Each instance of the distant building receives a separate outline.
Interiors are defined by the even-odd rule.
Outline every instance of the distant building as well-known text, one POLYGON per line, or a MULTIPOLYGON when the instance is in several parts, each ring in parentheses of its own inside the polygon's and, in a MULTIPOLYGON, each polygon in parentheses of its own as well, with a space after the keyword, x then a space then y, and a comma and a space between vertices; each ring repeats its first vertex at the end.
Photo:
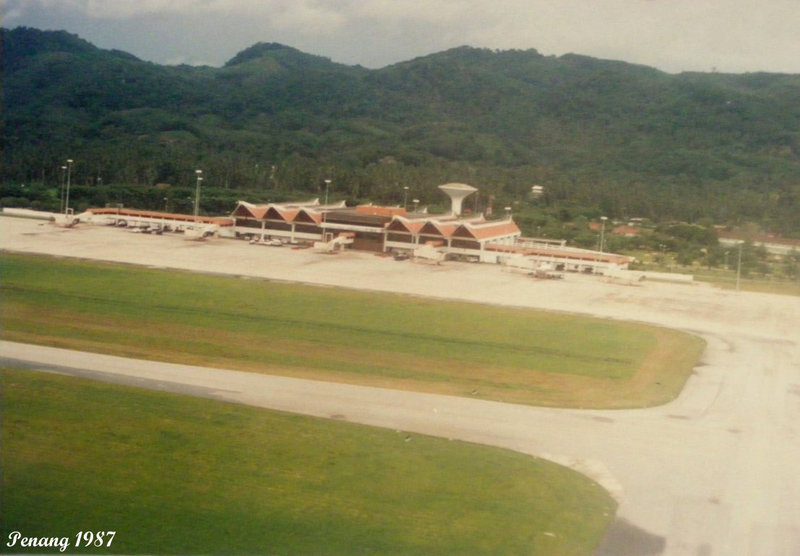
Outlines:
POLYGON ((736 247, 741 243, 747 241, 751 241, 754 246, 763 246, 768 253, 781 256, 786 256, 793 252, 800 252, 800 239, 785 238, 772 234, 751 236, 746 234, 717 230, 717 234, 720 244, 725 247, 736 247))

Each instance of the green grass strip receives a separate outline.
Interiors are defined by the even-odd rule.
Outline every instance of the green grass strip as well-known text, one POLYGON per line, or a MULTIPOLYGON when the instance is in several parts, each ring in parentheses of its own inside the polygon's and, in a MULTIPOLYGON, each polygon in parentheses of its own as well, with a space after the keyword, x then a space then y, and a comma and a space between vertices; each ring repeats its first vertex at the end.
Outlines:
MULTIPOLYGON (((6 541, 11 530, 27 536, 70 537, 73 546, 67 553, 186 554, 504 554, 579 555, 591 553, 615 514, 615 503, 602 488, 576 473, 541 460, 510 451, 326 420, 314 419, 205 400, 35 372, 2 371, 2 538, 6 541), (74 549, 74 537, 79 531, 117 531, 111 549, 74 549)), ((39 549, 31 552, 58 553, 39 549)))
POLYGON ((510 308, 254 280, 42 257, 2 254, 2 326, 8 339, 163 360, 232 367, 253 371, 396 387, 547 405, 636 406, 667 401, 677 394, 703 347, 688 335, 634 324, 510 308), (626 391, 644 367, 653 375, 639 393, 626 391))

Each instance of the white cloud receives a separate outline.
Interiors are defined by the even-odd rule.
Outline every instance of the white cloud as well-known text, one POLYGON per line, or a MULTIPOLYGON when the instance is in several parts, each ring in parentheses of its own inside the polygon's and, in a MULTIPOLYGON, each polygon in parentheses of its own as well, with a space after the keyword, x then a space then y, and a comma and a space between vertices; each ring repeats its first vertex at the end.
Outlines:
POLYGON ((800 73, 800 10, 794 0, 212 0, 4 0, 4 22, 51 29, 64 28, 106 48, 122 48, 153 61, 213 59, 218 60, 260 41, 278 41, 340 61, 377 67, 461 45, 506 49, 536 49, 545 54, 577 53, 655 66, 668 71, 694 70, 707 71, 716 66, 720 71, 783 71, 800 73), (151 44, 155 28, 159 34, 158 44, 151 44))
POLYGON ((341 28, 348 17, 327 2, 318 2, 311 0, 289 0, 269 3, 269 10, 260 14, 266 17, 271 25, 278 29, 286 30, 292 29, 304 34, 330 34, 341 28))
POLYGON ((353 16, 372 20, 378 22, 387 22, 392 21, 409 22, 445 23, 457 20, 465 14, 475 2, 460 0, 439 0, 435 2, 423 0, 373 0, 361 2, 354 2, 348 6, 348 10, 353 16))
POLYGON ((303 33, 315 33, 338 28, 343 24, 346 14, 341 11, 337 2, 317 0, 115 0, 24 0, 28 5, 37 4, 42 8, 49 9, 57 8, 79 13, 91 19, 108 20, 125 20, 157 15, 180 16, 190 20, 199 17, 239 17, 245 19, 262 19, 271 26, 282 29, 293 29, 303 33))
POLYGON ((465 0, 462 5, 470 7, 468 19, 462 20, 463 43, 492 48, 535 48, 544 54, 578 53, 651 65, 670 71, 693 70, 708 70, 717 65, 721 71, 746 71, 755 69, 800 68, 798 61, 791 53, 800 51, 800 10, 795 0, 504 0, 486 2, 465 0))
POLYGON ((5 23, 10 21, 12 23, 19 19, 24 15, 23 10, 18 7, 14 6, 10 7, 3 13, 2 20, 5 23))
POLYGON ((139 0, 135 2, 106 0, 70 0, 76 8, 82 10, 88 17, 102 19, 124 19, 145 14, 182 12, 193 8, 193 4, 197 4, 195 0, 139 0))
POLYGON ((105 19, 125 19, 158 14, 171 15, 175 14, 190 17, 201 15, 224 15, 284 17, 301 22, 313 21, 322 17, 341 19, 340 3, 323 0, 22 0, 19 4, 20 8, 37 5, 42 8, 51 9, 57 8, 81 13, 90 18, 105 19))

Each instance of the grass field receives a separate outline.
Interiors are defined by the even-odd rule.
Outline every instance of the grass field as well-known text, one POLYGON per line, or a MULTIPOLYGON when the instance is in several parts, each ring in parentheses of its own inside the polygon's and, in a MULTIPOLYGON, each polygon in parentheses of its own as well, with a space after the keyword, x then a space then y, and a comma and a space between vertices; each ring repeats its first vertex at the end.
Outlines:
MULTIPOLYGON (((73 544, 67 553, 240 554, 502 554, 581 555, 591 553, 614 515, 615 504, 604 490, 576 472, 519 453, 334 421, 310 418, 55 375, 6 369, 2 371, 2 537, 5 543, 11 530, 27 536, 68 536, 73 544), (79 531, 116 531, 111 548, 75 550, 74 537, 79 531)), ((34 552, 59 553, 55 549, 34 552)))
POLYGON ((250 371, 550 406, 593 407, 638 407, 668 402, 680 391, 703 350, 701 339, 671 330, 628 323, 509 308, 253 280, 43 257, 3 254, 2 259, 2 324, 5 339, 157 360, 239 369, 250 371))

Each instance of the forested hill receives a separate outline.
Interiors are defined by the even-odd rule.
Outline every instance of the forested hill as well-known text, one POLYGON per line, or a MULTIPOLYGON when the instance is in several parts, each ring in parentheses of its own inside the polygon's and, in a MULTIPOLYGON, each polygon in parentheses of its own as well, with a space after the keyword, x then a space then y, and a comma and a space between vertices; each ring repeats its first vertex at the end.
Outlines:
POLYGON ((119 51, 101 50, 70 33, 21 28, 3 31, 3 183, 58 182, 58 168, 72 157, 75 183, 187 185, 194 180, 194 168, 203 168, 209 185, 263 192, 264 199, 318 191, 325 177, 333 180, 336 197, 356 201, 399 202, 404 185, 424 203, 441 201, 435 185, 460 180, 480 187, 483 200, 493 194, 497 206, 528 204, 531 185, 545 185, 545 203, 596 210, 613 217, 644 217, 695 221, 706 216, 719 223, 756 222, 768 230, 798 236, 800 230, 800 75, 688 73, 673 75, 646 67, 576 55, 549 58, 534 51, 497 51, 462 47, 375 70, 343 65, 278 44, 260 43, 239 53, 222 68, 156 65, 119 51))

